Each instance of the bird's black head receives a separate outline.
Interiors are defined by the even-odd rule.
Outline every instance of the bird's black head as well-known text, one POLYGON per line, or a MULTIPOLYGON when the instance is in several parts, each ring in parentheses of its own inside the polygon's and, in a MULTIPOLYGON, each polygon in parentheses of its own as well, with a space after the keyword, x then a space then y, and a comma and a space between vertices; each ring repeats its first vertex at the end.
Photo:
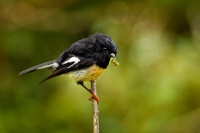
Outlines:
POLYGON ((96 52, 97 54, 95 55, 97 60, 98 60, 97 65, 98 65, 103 68, 106 68, 108 66, 110 59, 111 58, 115 58, 115 57, 117 54, 117 47, 113 40, 108 36, 104 34, 97 33, 89 37, 93 38, 93 43, 95 46, 96 52))

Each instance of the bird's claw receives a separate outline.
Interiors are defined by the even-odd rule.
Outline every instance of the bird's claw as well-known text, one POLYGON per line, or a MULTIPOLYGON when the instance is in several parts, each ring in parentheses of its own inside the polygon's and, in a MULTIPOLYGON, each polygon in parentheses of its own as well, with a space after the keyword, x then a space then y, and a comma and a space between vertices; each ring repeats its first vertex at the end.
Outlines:
POLYGON ((97 103, 99 103, 99 99, 97 95, 93 94, 92 93, 92 97, 88 99, 91 101, 94 99, 95 99, 97 103))

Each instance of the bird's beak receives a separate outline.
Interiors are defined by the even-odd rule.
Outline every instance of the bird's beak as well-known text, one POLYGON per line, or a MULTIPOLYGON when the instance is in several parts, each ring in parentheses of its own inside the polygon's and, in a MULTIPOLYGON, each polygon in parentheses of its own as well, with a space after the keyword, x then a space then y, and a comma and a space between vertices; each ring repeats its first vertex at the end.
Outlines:
POLYGON ((116 55, 113 53, 111 53, 110 56, 111 58, 115 58, 116 55))

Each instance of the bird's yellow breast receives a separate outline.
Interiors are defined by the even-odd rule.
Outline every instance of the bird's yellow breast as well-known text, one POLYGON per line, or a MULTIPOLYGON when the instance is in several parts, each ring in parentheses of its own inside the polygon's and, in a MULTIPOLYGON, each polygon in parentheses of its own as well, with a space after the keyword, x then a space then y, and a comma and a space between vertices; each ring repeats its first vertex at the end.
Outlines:
POLYGON ((78 71, 73 71, 69 73, 68 74, 69 77, 77 81, 89 81, 97 79, 104 71, 106 69, 101 68, 96 65, 94 65, 86 69, 76 70, 78 71))

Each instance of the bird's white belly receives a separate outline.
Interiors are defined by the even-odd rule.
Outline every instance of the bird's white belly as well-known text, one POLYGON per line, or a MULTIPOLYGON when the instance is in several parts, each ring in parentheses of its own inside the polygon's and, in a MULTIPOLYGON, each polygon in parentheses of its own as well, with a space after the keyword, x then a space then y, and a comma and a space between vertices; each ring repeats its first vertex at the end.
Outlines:
POLYGON ((74 80, 79 81, 84 79, 88 72, 86 71, 88 70, 80 70, 78 71, 71 72, 68 74, 68 78, 69 77, 74 80))
POLYGON ((75 80, 76 81, 89 81, 97 79, 97 77, 98 77, 103 73, 104 69, 100 68, 95 65, 93 65, 93 66, 87 69, 77 70, 79 71, 73 71, 69 73, 68 74, 68 75, 70 78, 75 80))

